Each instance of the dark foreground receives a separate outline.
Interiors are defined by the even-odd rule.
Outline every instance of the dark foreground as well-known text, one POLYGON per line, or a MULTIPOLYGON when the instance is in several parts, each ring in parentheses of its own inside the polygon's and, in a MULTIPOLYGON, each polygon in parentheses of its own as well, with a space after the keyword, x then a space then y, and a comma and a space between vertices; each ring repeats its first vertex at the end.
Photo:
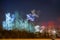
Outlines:
MULTIPOLYGON (((49 38, 48 34, 46 35, 44 34, 43 36, 37 37, 36 36, 34 33, 30 33, 25 31, 9 31, 3 30, 5 31, 1 30, 0 31, 0 38, 18 38, 22 39, 23 38, 24 39, 29 38, 33 38, 33 39, 37 38, 41 39, 39 38, 49 38)), ((39 35, 40 35, 40 34, 39 33, 39 35)))

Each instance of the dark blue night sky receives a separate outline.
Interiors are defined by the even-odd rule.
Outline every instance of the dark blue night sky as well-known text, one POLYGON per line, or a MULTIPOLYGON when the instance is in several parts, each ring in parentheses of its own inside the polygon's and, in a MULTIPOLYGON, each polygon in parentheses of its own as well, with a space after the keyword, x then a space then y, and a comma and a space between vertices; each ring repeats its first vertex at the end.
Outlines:
POLYGON ((3 19, 4 21, 4 13, 7 12, 12 12, 16 11, 16 10, 20 12, 21 11, 23 11, 26 12, 21 14, 24 15, 26 14, 24 13, 29 13, 27 12, 33 9, 40 10, 41 11, 40 15, 40 19, 39 17, 40 21, 44 21, 55 20, 60 16, 60 0, 0 0, 0 22, 1 23, 3 19))

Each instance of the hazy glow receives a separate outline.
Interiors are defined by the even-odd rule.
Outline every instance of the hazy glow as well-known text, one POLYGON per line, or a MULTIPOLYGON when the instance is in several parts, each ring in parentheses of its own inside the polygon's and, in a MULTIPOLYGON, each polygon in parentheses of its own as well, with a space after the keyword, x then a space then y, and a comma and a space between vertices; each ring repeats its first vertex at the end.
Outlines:
POLYGON ((37 25, 35 27, 35 32, 39 32, 40 31, 40 27, 41 26, 37 25))
POLYGON ((44 32, 42 31, 44 30, 40 30, 40 33, 44 32))
POLYGON ((34 21, 35 19, 35 17, 31 14, 27 14, 27 20, 34 21))
POLYGON ((56 30, 52 30, 52 34, 56 34, 56 30))
POLYGON ((40 16, 36 15, 37 14, 27 14, 26 17, 27 15, 27 20, 34 21, 35 21, 35 18, 40 16))
POLYGON ((45 26, 41 26, 40 29, 41 27, 40 32, 40 33, 44 32, 45 28, 45 26))
POLYGON ((24 30, 30 32, 34 32, 35 31, 34 26, 31 22, 30 24, 27 19, 23 20, 19 14, 18 12, 14 12, 16 13, 11 15, 10 13, 5 14, 6 18, 5 22, 4 20, 3 22, 2 26, 3 24, 3 29, 6 30, 18 30, 23 31, 24 30))
POLYGON ((10 13, 8 13, 4 16, 6 16, 6 20, 4 21, 3 22, 3 29, 8 30, 12 30, 12 26, 14 26, 14 22, 13 24, 14 19, 13 14, 11 18, 10 13))

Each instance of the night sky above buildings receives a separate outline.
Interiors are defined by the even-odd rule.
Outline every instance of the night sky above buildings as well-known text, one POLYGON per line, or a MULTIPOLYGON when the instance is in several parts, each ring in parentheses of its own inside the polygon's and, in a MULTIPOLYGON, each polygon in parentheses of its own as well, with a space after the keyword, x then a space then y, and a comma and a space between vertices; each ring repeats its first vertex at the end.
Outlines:
POLYGON ((29 13, 32 9, 40 10, 40 14, 39 21, 42 22, 47 22, 51 20, 56 21, 57 21, 57 20, 60 16, 60 0, 0 0, 0 24, 1 24, 5 17, 5 13, 8 12, 14 13, 16 11, 21 12, 19 11, 23 11, 22 15, 24 16, 24 15, 29 13))

